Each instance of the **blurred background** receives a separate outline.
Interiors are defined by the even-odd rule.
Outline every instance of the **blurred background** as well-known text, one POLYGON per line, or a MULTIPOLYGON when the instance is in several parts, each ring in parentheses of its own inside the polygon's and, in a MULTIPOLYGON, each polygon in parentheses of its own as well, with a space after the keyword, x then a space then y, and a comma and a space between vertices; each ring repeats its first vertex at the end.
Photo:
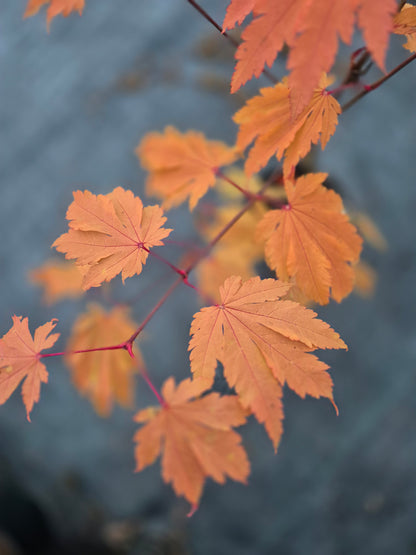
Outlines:
MULTIPOLYGON (((161 481, 159 465, 134 475, 132 415, 140 407, 155 403, 143 383, 137 379, 136 403, 131 410, 116 408, 108 419, 99 418, 89 402, 75 391, 67 368, 58 360, 48 361, 49 380, 28 424, 19 389, 0 410, 0 554, 77 553, 235 555, 416 553, 416 340, 415 329, 416 271, 415 102, 416 65, 411 65, 345 113, 325 152, 313 155, 316 170, 328 172, 350 209, 364 212, 379 227, 389 246, 383 253, 366 246, 364 256, 378 275, 373 297, 364 299, 354 293, 340 305, 318 307, 319 316, 331 324, 349 345, 349 352, 322 354, 321 358, 331 365, 339 418, 326 400, 301 399, 285 389, 285 432, 276 457, 263 429, 253 421, 242 432, 253 468, 247 487, 230 482, 221 487, 208 480, 199 510, 191 519, 185 518, 189 506, 161 481)), ((133 150, 146 132, 172 125, 183 131, 193 128, 232 144, 237 130, 230 117, 265 80, 250 84, 240 93, 230 97, 228 90, 233 64, 233 48, 186 1, 87 0, 83 17, 56 18, 47 34, 44 13, 23 21, 25 0, 0 3, 0 169, 2 189, 0 205, 0 335, 11 327, 11 315, 29 316, 31 330, 54 317, 59 318, 59 350, 64 348, 72 324, 85 305, 85 300, 63 301, 54 306, 44 306, 40 289, 27 280, 28 273, 51 256, 50 245, 67 227, 63 216, 76 188, 105 194, 119 184, 142 196, 144 177, 133 150)), ((147 327, 141 346, 149 371, 158 387, 171 373, 179 379, 188 376, 187 341, 192 314, 200 307, 194 294, 185 287, 175 294, 147 327)), ((162 289, 148 287, 160 278, 170 280, 165 268, 152 261, 148 270, 117 291, 122 299, 137 297, 133 314, 139 323, 157 300, 162 289)), ((196 237, 187 208, 170 211, 168 222, 179 241, 196 237)), ((201 2, 218 22, 222 20, 227 1, 201 2)), ((396 40, 386 61, 389 69, 408 55, 396 40)), ((335 71, 342 77, 348 68, 348 50, 343 49, 335 71)), ((101 292, 93 291, 89 300, 103 300, 101 292)), ((172 246, 170 260, 181 256, 172 246)), ((275 73, 282 76, 284 70, 277 63, 275 73)), ((366 80, 371 81, 379 76, 375 70, 366 80)))

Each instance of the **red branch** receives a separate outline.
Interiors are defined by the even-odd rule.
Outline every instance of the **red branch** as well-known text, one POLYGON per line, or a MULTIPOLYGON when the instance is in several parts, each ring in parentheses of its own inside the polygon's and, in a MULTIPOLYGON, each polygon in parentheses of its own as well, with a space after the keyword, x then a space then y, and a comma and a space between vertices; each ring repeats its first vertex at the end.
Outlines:
POLYGON ((369 85, 364 85, 364 90, 362 91, 346 103, 342 108, 342 112, 346 111, 358 101, 370 92, 376 89, 385 82, 405 67, 414 60, 416 59, 416 53, 410 56, 388 73, 380 79, 373 83, 369 85))

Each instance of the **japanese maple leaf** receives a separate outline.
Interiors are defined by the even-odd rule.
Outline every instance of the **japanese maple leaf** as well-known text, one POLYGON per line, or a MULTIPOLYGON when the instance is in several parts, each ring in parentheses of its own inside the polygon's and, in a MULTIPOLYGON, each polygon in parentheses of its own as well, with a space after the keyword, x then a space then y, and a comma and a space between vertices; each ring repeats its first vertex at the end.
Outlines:
POLYGON ((321 185, 328 175, 323 173, 302 175, 295 183, 286 179, 285 186, 288 204, 279 210, 270 210, 258 225, 258 234, 266 241, 265 246, 266 262, 276 273, 279 278, 286 281, 293 277, 298 287, 311 299, 321 304, 327 304, 330 296, 339 302, 352 291, 354 280, 354 271, 351 263, 358 261, 362 245, 362 240, 344 212, 341 196, 321 185))
POLYGON ((83 288, 97 287, 121 273, 123 281, 127 278, 141 273, 151 247, 163 244, 162 240, 172 231, 162 227, 166 219, 161 208, 157 206, 143 207, 142 201, 131 192, 119 187, 106 195, 95 195, 86 190, 73 192, 74 200, 68 209, 66 217, 69 221, 69 231, 58 238, 52 246, 64 253, 67 259, 75 259, 85 274, 83 280, 83 288))
POLYGON ((216 182, 216 173, 218 168, 231 164, 237 157, 236 150, 219 141, 208 141, 203 134, 195 131, 189 131, 183 134, 172 127, 167 127, 163 133, 148 133, 136 149, 136 153, 140 160, 142 166, 150 172, 147 182, 147 194, 155 196, 163 200, 163 206, 167 209, 179 205, 189 197, 189 206, 192 211, 199 200, 216 182))
POLYGON ((162 408, 151 407, 137 413, 135 421, 146 424, 135 435, 134 439, 137 443, 135 454, 138 472, 152 463, 162 454, 162 476, 164 481, 171 484, 176 494, 185 497, 195 508, 198 504, 206 477, 210 477, 220 483, 224 483, 226 475, 237 481, 245 483, 250 469, 246 453, 241 443, 241 437, 231 427, 243 425, 246 415, 235 396, 220 397, 218 393, 211 393, 201 398, 197 398, 206 390, 206 384, 188 379, 183 381, 176 388, 174 378, 168 378, 161 389, 165 404, 162 408))
POLYGON ((31 271, 29 277, 32 282, 44 288, 44 301, 48 304, 53 304, 60 300, 67 298, 74 298, 82 296, 84 293, 82 286, 83 275, 79 268, 72 262, 64 261, 50 260, 41 266, 31 271))
POLYGON ((310 151, 311 145, 317 143, 320 139, 322 150, 335 131, 341 109, 339 102, 325 89, 332 81, 324 74, 308 105, 294 120, 291 113, 290 98, 290 90, 285 81, 272 87, 261 89, 261 94, 248 100, 245 106, 236 113, 233 119, 239 126, 237 141, 237 148, 245 149, 254 140, 254 145, 250 151, 245 164, 245 170, 250 175, 257 172, 265 166, 274 153, 279 160, 285 155, 283 169, 286 174, 291 172, 294 165, 310 151))
MULTIPOLYGON (((135 361, 130 357, 127 351, 115 350, 103 350, 93 352, 79 353, 66 356, 66 361, 71 371, 74 384, 78 391, 89 398, 98 414, 102 416, 110 415, 114 400, 123 406, 128 407, 132 406, 134 388, 133 377, 139 367, 143 367, 143 363, 140 353, 135 349, 135 361)), ((137 326, 129 317, 127 309, 115 308, 108 312, 96 304, 91 304, 86 313, 81 314, 76 321, 66 349, 69 352, 102 347, 108 345, 116 345, 123 342, 133 334, 137 326)))
POLYGON ((25 12, 24 17, 29 17, 35 15, 44 4, 49 4, 47 11, 47 22, 49 26, 52 19, 58 15, 61 14, 66 17, 73 11, 77 11, 81 15, 85 5, 85 0, 29 0, 25 12))
POLYGON ((35 403, 39 401, 41 382, 48 383, 48 374, 45 366, 41 361, 41 351, 48 349, 54 345, 60 334, 50 334, 58 321, 55 319, 37 328, 32 339, 28 325, 28 318, 23 318, 19 316, 13 316, 13 326, 0 340, 0 404, 4 403, 13 393, 21 381, 25 379, 22 388, 23 401, 26 408, 27 418, 30 422, 30 413, 35 403))
POLYGON ((412 52, 416 52, 416 6, 406 3, 402 8, 400 12, 395 16, 394 21, 394 27, 393 32, 401 35, 405 35, 408 41, 402 46, 412 52))
POLYGON ((339 335, 324 322, 317 319, 314 312, 293 302, 278 300, 289 291, 291 285, 272 279, 251 278, 244 283, 240 277, 234 276, 226 280, 220 290, 221 301, 218 305, 204 308, 195 315, 191 327, 191 339, 189 344, 191 368, 195 378, 202 379, 209 387, 214 379, 217 361, 222 363, 225 377, 229 385, 235 389, 243 406, 251 411, 265 427, 276 450, 282 431, 283 411, 281 401, 281 386, 286 383, 303 398, 307 394, 317 397, 324 396, 333 401, 331 379, 326 371, 328 367, 309 352, 319 348, 347 348, 339 335))
POLYGON ((384 70, 384 62, 390 34, 392 30, 392 21, 397 5, 396 0, 323 0, 312 2, 308 0, 232 0, 227 12, 223 26, 224 31, 242 22, 252 9, 254 18, 242 34, 243 41, 236 52, 237 63, 232 80, 232 92, 236 91, 253 76, 259 76, 265 65, 271 66, 279 51, 287 44, 290 48, 287 66, 291 71, 289 78, 293 115, 297 116, 309 102, 314 90, 317 86, 322 72, 329 72, 334 62, 338 47, 338 36, 346 43, 350 43, 356 18, 362 31, 368 48, 379 67, 384 70))

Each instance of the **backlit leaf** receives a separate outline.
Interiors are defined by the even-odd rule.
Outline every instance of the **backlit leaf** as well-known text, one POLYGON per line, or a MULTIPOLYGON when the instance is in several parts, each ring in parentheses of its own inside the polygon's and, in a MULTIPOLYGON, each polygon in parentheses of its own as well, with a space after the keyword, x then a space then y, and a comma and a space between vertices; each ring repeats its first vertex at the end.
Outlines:
POLYGON ((250 469, 246 453, 241 444, 241 437, 231 428, 244 424, 246 416, 235 396, 220 397, 218 393, 211 393, 201 398, 197 398, 205 391, 206 385, 202 382, 186 380, 176 386, 173 378, 169 378, 163 385, 162 395, 166 404, 162 408, 151 407, 137 413, 135 420, 145 425, 136 432, 134 439, 137 444, 135 452, 138 471, 153 463, 161 453, 162 459, 162 477, 166 483, 171 483, 176 494, 185 497, 195 508, 198 504, 206 477, 210 477, 220 483, 224 483, 226 477, 245 483, 250 469))
POLYGON ((5 403, 23 379, 25 380, 22 387, 23 402, 26 408, 28 421, 30 413, 35 403, 39 401, 41 383, 48 383, 48 373, 45 366, 41 361, 41 352, 52 347, 58 339, 59 334, 51 334, 58 320, 53 320, 37 328, 32 339, 28 325, 28 319, 13 315, 13 326, 0 340, 0 404, 5 403))
POLYGON ((309 352, 319 348, 347 348, 339 336, 324 322, 317 319, 314 312, 290 301, 278 300, 287 293, 291 286, 277 280, 255 277, 245 282, 239 277, 234 276, 227 279, 221 289, 221 301, 218 305, 204 308, 195 315, 191 327, 191 339, 189 344, 191 368, 195 378, 203 380, 209 387, 213 382, 218 361, 222 363, 225 377, 229 385, 235 389, 243 406, 251 411, 265 427, 276 450, 282 431, 283 411, 281 401, 281 387, 285 383, 303 397, 307 394, 317 397, 324 396, 333 401, 331 377, 326 372, 328 367, 309 352))
POLYGON ((189 206, 191 210, 195 207, 200 198, 216 183, 216 172, 218 168, 231 164, 237 157, 236 150, 219 141, 208 141, 201 132, 191 131, 182 134, 173 127, 167 127, 163 133, 148 133, 136 149, 136 153, 140 160, 142 166, 150 172, 147 181, 147 195, 154 195, 162 200, 165 210, 178 205, 189 197, 189 206))
POLYGON ((163 244, 162 240, 168 236, 171 230, 162 227, 166 220, 160 207, 156 206, 143 207, 142 201, 131 192, 118 187, 106 195, 95 195, 87 191, 74 191, 74 200, 68 209, 66 217, 69 221, 69 231, 58 238, 52 246, 64 253, 67 259, 76 259, 77 265, 84 266, 83 288, 97 287, 121 273, 123 281, 127 278, 141 273, 142 267, 146 262, 149 248, 163 244))

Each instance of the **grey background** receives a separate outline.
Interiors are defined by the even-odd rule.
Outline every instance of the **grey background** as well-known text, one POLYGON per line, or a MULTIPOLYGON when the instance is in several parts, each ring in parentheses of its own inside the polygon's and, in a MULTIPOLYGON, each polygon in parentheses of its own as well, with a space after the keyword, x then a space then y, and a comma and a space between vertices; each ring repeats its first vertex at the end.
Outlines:
MULTIPOLYGON (((187 508, 161 481, 158 466, 134 475, 132 411, 115 410, 110 419, 100 419, 73 388, 67 370, 55 360, 47 365, 51 376, 28 425, 19 392, 0 408, 0 484, 15 481, 39 505, 60 538, 83 536, 93 529, 99 537, 111 522, 134 522, 157 538, 179 529, 188 552, 198 555, 225 554, 344 554, 416 553, 416 388, 415 285, 416 263, 415 111, 415 66, 411 65, 344 115, 335 135, 319 159, 318 170, 328 172, 341 184, 348 202, 369 213, 390 243, 388 253, 365 252, 380 276, 375 296, 370 302, 353 295, 341 304, 318 309, 319 315, 333 325, 349 345, 348 353, 324 353, 321 357, 331 365, 340 417, 336 418, 329 402, 308 399, 303 401, 285 390, 285 433, 276 457, 263 430, 253 422, 242 432, 253 466, 248 488, 231 482, 220 488, 208 481, 199 511, 189 520, 184 516, 187 508)), ((76 187, 104 193, 119 184, 141 195, 144 180, 133 150, 144 133, 172 124, 183 130, 195 127, 209 137, 233 142, 236 129, 230 117, 241 104, 242 96, 231 97, 225 93, 232 69, 231 48, 185 1, 88 0, 84 16, 54 19, 48 35, 43 14, 23 21, 24 1, 0 3, 0 170, 2 190, 0 205, 0 333, 10 328, 12 314, 29 316, 31 329, 57 316, 63 349, 70 327, 84 302, 60 303, 55 307, 43 307, 38 290, 27 282, 26 273, 50 256, 49 245, 65 230, 64 213, 76 187), (219 44, 212 58, 198 54, 205 39, 219 44)), ((190 290, 180 290, 148 326, 142 352, 158 386, 169 373, 181 378, 188 375, 186 344, 190 320, 199 305, 190 290)), ((191 221, 185 209, 168 214, 177 240, 192 234, 191 221)), ((128 280, 126 299, 166 271, 154 263, 138 280, 128 280)), ((162 291, 157 289, 135 305, 135 317, 140 322, 162 291)), ((222 20, 226 2, 214 1, 203 3, 217 20, 222 20)), ((137 383, 137 407, 154 401, 143 384, 137 383)), ((407 54, 396 45, 387 63, 390 68, 407 54)), ((254 83, 244 94, 256 91, 254 83)))

